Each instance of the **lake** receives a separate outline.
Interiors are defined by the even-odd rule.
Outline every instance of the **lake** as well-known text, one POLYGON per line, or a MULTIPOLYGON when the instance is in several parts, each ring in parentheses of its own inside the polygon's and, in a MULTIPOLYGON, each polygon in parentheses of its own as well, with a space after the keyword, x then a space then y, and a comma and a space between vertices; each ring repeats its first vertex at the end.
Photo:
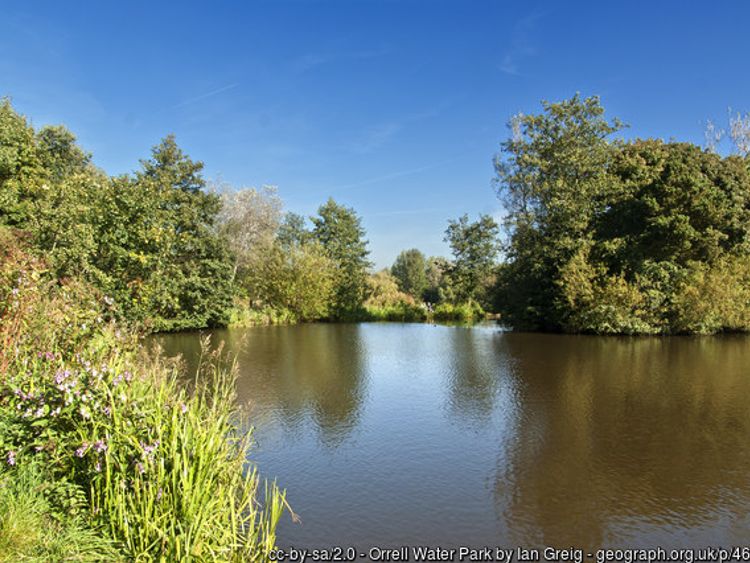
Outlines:
MULTIPOLYGON (((627 338, 508 333, 493 325, 453 327, 424 324, 366 324, 312 324, 213 331, 212 339, 237 355, 240 369, 238 399, 248 407, 257 442, 250 455, 264 476, 277 479, 302 522, 294 523, 286 516, 279 528, 279 545, 300 547, 356 546, 358 550, 400 545, 566 547, 692 547, 744 545, 750 536, 750 337, 711 337, 627 338)), ((158 337, 168 354, 182 353, 192 363, 199 349, 199 334, 177 334, 158 337)))

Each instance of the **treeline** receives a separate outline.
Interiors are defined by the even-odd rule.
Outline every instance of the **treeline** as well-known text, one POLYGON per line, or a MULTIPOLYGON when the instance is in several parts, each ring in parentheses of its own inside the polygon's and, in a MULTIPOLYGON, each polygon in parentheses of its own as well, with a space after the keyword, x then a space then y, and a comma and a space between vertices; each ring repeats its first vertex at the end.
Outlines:
POLYGON ((283 212, 283 204, 274 189, 234 189, 230 186, 209 185, 202 175, 203 164, 186 156, 171 135, 163 139, 135 173, 111 177, 93 165, 91 156, 78 146, 75 136, 61 125, 36 129, 5 100, 0 103, 0 225, 15 229, 47 263, 49 277, 60 280, 72 279, 86 281, 107 297, 114 315, 156 332, 231 325, 322 320, 422 320, 435 317, 469 320, 484 313, 478 301, 486 303, 489 270, 497 252, 497 225, 487 216, 474 225, 465 217, 450 224, 446 235, 457 257, 454 263, 438 257, 427 260, 414 250, 399 258, 392 272, 371 275, 365 231, 356 212, 330 199, 310 218, 283 212), (485 257, 477 262, 476 244, 485 257))
POLYGON ((456 220, 449 221, 444 238, 451 248, 453 260, 437 257, 426 258, 418 249, 409 249, 400 253, 391 268, 377 273, 369 278, 370 292, 364 306, 371 320, 400 320, 417 321, 421 320, 466 321, 478 320, 494 309, 494 294, 497 282, 497 267, 496 260, 500 247, 498 237, 499 227, 491 216, 481 214, 477 221, 471 222, 466 214, 456 220))
POLYGON ((734 117, 730 124, 739 154, 721 156, 712 149, 719 135, 713 127, 708 150, 689 143, 614 139, 623 124, 605 118, 599 99, 577 97, 558 103, 545 103, 539 115, 518 115, 511 120, 511 135, 495 159, 498 192, 505 211, 505 237, 490 215, 449 221, 445 236, 453 258, 427 257, 416 249, 402 251, 391 268, 372 274, 365 232, 357 212, 330 199, 310 219, 285 211, 274 189, 237 189, 206 184, 201 165, 184 154, 171 136, 163 140, 135 173, 111 178, 96 167, 64 127, 45 127, 37 131, 5 101, 0 104, 0 223, 17 229, 44 258, 56 279, 82 278, 110 298, 117 315, 157 331, 244 324, 322 320, 473 320, 493 311, 515 329, 622 334, 710 333, 750 329, 750 183, 749 160, 750 120, 734 117))

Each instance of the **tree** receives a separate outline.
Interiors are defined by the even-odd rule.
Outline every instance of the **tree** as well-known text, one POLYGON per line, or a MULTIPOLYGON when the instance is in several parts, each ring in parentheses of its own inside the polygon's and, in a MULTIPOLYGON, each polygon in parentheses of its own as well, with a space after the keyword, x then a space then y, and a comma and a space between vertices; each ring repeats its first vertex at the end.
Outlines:
POLYGON ((416 304, 412 296, 400 290, 397 278, 390 272, 386 268, 369 276, 367 281, 369 290, 366 304, 371 307, 382 308, 392 307, 402 305, 414 306, 416 304))
POLYGON ((615 152, 607 138, 623 126, 618 120, 607 122, 598 97, 582 98, 578 95, 558 103, 543 102, 543 114, 517 116, 511 126, 512 136, 501 145, 502 149, 495 159, 498 193, 506 211, 505 224, 509 237, 506 252, 509 262, 500 281, 503 297, 500 301, 503 315, 513 326, 534 329, 560 329, 564 300, 559 283, 562 270, 588 240, 592 220, 605 210, 614 181, 607 171, 615 152))
POLYGON ((426 262, 426 279, 427 285, 422 297, 426 302, 434 304, 445 298, 445 286, 447 279, 447 274, 450 270, 451 264, 446 258, 440 257, 429 257, 426 262))
POLYGON ((451 220, 445 232, 445 241, 449 243, 454 257, 449 273, 453 288, 455 301, 476 300, 483 288, 483 284, 492 271, 499 248, 498 233, 500 228, 490 215, 481 215, 476 222, 470 223, 466 214, 456 220, 451 220))
POLYGON ((158 329, 166 330, 227 324, 232 302, 232 261, 226 242, 216 232, 216 221, 222 204, 219 196, 205 191, 206 184, 201 174, 204 165, 187 157, 177 145, 171 134, 154 148, 150 159, 142 161, 142 170, 137 173, 133 181, 133 189, 146 195, 140 209, 146 213, 144 228, 145 249, 133 249, 143 253, 140 261, 148 263, 144 278, 133 280, 134 302, 158 329))
POLYGON ((361 220, 353 209, 338 204, 332 198, 318 209, 318 217, 312 217, 314 237, 323 247, 336 266, 336 279, 332 312, 334 317, 340 319, 352 317, 358 313, 366 296, 367 269, 370 265, 368 258, 367 242, 364 238, 365 232, 361 224, 361 220))
POLYGON ((304 245, 311 240, 312 233, 307 229, 305 217, 301 215, 291 212, 287 212, 284 216, 278 228, 277 235, 278 240, 283 247, 288 248, 304 245))
POLYGON ((400 290, 419 300, 423 299, 423 294, 427 287, 426 261, 424 255, 417 249, 409 249, 401 252, 396 259, 391 269, 391 274, 396 278, 400 290))
POLYGON ((303 245, 284 247, 278 242, 266 249, 264 254, 256 263, 257 267, 248 272, 246 283, 249 291, 254 299, 277 310, 285 310, 290 312, 300 321, 316 320, 328 317, 335 287, 336 275, 336 266, 319 243, 312 241, 303 245))
POLYGON ((250 188, 235 190, 226 188, 221 195, 222 206, 217 219, 219 233, 227 242, 235 258, 235 278, 238 273, 241 280, 249 268, 260 259, 262 255, 268 252, 273 244, 280 224, 282 204, 275 187, 265 187, 261 190, 250 188))
POLYGON ((44 191, 43 186, 48 174, 42 164, 33 129, 24 117, 15 112, 8 99, 0 99, 0 221, 13 226, 22 225, 27 220, 34 217, 30 207, 36 199, 43 196, 44 191))
POLYGON ((91 155, 83 151, 77 144, 75 135, 61 125, 56 126, 47 126, 41 129, 36 135, 42 165, 46 170, 53 181, 60 181, 74 174, 86 172, 91 165, 91 155))

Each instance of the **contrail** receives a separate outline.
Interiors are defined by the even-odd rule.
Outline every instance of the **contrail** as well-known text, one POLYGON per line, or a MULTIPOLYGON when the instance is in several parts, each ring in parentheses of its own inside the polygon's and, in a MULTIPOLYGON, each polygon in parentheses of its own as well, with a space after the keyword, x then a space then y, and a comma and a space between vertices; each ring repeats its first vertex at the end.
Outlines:
POLYGON ((470 152, 466 151, 459 154, 453 157, 415 168, 399 171, 349 184, 333 187, 328 193, 335 193, 341 191, 365 186, 378 183, 389 180, 420 173, 458 160, 470 152))
POLYGON ((181 102, 175 105, 172 109, 176 109, 199 101, 235 88, 240 85, 237 83, 233 83, 215 90, 181 102))

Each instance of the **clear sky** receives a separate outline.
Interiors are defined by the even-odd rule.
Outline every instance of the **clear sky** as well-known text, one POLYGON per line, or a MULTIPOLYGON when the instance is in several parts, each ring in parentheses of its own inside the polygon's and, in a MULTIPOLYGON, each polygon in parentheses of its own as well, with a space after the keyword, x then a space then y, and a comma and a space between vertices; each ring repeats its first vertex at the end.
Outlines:
POLYGON ((493 187, 492 157, 507 134, 506 122, 515 112, 537 112, 540 99, 560 100, 576 93, 600 95, 609 114, 631 124, 626 136, 650 136, 702 142, 706 118, 725 125, 728 108, 750 111, 750 2, 511 2, 463 0, 203 2, 51 2, 10 0, 0 9, 0 95, 5 95, 36 124, 63 123, 73 131, 101 168, 112 174, 132 171, 162 137, 171 131, 189 156, 206 163, 206 176, 240 186, 277 185, 288 210, 310 215, 330 196, 354 208, 362 215, 376 266, 388 266, 400 250, 416 246, 428 254, 448 254, 442 239, 447 220, 465 213, 502 215, 493 187))

